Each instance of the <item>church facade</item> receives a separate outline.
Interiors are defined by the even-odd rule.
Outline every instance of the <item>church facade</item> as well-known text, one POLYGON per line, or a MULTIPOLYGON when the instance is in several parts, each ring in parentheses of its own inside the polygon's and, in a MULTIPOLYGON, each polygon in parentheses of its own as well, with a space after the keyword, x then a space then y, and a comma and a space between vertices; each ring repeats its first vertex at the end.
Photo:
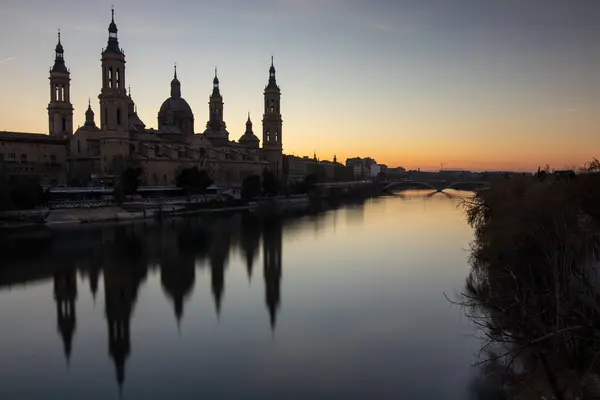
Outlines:
POLYGON ((156 129, 150 128, 139 118, 134 100, 127 88, 125 55, 118 42, 118 31, 113 12, 107 45, 101 54, 102 84, 99 96, 99 123, 89 103, 85 116, 85 124, 73 131, 73 107, 70 101, 70 72, 67 68, 59 33, 54 64, 50 71, 50 101, 48 105, 49 135, 6 132, 0 134, 0 163, 8 161, 18 163, 26 152, 25 146, 31 143, 44 142, 44 149, 51 146, 56 154, 51 159, 61 161, 54 175, 37 174, 41 184, 66 184, 84 186, 95 180, 111 179, 130 166, 142 166, 142 185, 169 186, 175 184, 176 177, 182 169, 195 166, 206 171, 217 184, 237 185, 248 175, 260 175, 266 167, 281 178, 282 160, 282 119, 280 106, 281 92, 276 80, 275 68, 271 59, 268 83, 264 91, 264 113, 262 123, 262 147, 259 139, 254 133, 249 114, 244 134, 237 141, 231 140, 224 118, 223 102, 216 69, 209 101, 209 117, 204 130, 198 133, 198 124, 191 108, 182 95, 176 68, 170 86, 170 97, 163 102, 158 112, 156 129), (6 140, 11 140, 11 153, 4 154, 6 140))

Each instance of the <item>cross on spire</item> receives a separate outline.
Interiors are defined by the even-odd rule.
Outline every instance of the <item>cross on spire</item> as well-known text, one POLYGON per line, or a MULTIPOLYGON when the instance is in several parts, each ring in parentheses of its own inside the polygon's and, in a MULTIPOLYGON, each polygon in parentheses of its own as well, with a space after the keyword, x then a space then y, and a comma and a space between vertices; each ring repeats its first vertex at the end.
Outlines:
POLYGON ((114 23, 114 4, 111 5, 112 23, 113 21, 114 23))
POLYGON ((177 64, 178 63, 174 62, 174 79, 177 79, 177 64))
POLYGON ((61 37, 60 28, 58 28, 58 43, 60 44, 61 37))

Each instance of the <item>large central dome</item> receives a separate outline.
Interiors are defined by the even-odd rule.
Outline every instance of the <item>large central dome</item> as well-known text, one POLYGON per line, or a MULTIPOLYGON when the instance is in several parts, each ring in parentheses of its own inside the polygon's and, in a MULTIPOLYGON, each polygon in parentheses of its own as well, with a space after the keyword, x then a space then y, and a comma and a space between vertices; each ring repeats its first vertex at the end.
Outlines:
POLYGON ((181 98, 174 98, 172 97, 165 100, 160 108, 158 115, 160 120, 161 117, 166 117, 167 111, 171 110, 174 119, 183 118, 189 118, 193 119, 193 113, 190 106, 185 99, 181 98))
POLYGON ((194 134, 194 115, 187 101, 181 97, 181 85, 177 77, 176 70, 171 85, 171 97, 165 100, 161 106, 158 115, 158 123, 159 131, 164 128, 171 131, 174 126, 183 134, 194 134))

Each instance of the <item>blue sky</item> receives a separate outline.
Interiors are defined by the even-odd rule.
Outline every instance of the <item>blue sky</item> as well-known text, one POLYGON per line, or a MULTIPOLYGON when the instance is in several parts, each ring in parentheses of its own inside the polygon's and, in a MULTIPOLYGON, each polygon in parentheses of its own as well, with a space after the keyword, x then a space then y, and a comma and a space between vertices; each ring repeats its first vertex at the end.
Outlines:
MULTIPOLYGON (((282 0, 156 1, 114 1, 120 43, 127 55, 127 79, 142 118, 148 126, 156 126, 156 113, 168 95, 173 66, 176 61, 183 94, 195 113, 196 129, 200 133, 208 117, 207 105, 214 69, 217 65, 226 109, 224 115, 233 140, 242 135, 247 112, 253 116, 255 133, 259 135, 263 88, 267 82, 270 57, 273 52, 282 96, 284 150, 288 153, 317 155, 323 158, 371 156, 390 165, 432 168, 445 161, 447 168, 500 169, 534 169, 548 163, 558 168, 582 163, 600 152, 600 3, 589 0, 282 0)), ((67 65, 72 72, 72 94, 76 124, 83 124, 88 96, 96 108, 100 84, 100 51, 106 44, 111 2, 63 0, 4 0, 0 17, 1 50, 0 71, 5 93, 16 93, 0 100, 0 130, 47 132, 48 70, 52 63, 57 28, 61 29, 67 65)))

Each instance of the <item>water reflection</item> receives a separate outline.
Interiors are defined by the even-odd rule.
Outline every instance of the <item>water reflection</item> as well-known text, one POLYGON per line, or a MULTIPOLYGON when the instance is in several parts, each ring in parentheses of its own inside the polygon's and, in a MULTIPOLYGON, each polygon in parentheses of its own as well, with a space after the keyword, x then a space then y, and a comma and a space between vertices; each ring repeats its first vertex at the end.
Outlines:
POLYGON ((56 303, 57 315, 57 326, 63 342, 65 356, 68 365, 70 359, 72 347, 72 341, 76 327, 76 320, 75 305, 77 293, 76 271, 73 269, 63 270, 57 270, 54 274, 54 298, 56 303))
MULTIPOLYGON (((196 398, 199 393, 221 398, 245 398, 244 389, 264 398, 364 398, 379 390, 383 397, 406 398, 465 398, 470 360, 478 344, 470 345, 457 321, 462 313, 448 308, 442 293, 462 286, 467 269, 462 250, 472 234, 455 208, 455 201, 442 194, 427 196, 420 192, 403 192, 403 197, 382 198, 327 213, 284 218, 245 214, 171 220, 162 224, 153 222, 47 230, 1 238, 3 264, 0 268, 0 296, 15 293, 31 299, 14 307, 0 301, 0 318, 22 322, 26 338, 8 330, 0 341, 0 349, 14 367, 0 368, 2 380, 12 383, 0 392, 0 397, 24 398, 22 392, 29 386, 33 397, 77 392, 72 398, 88 398, 86 391, 93 387, 99 398, 110 398, 110 391, 95 380, 101 367, 93 364, 98 352, 102 360, 110 359, 110 378, 119 388, 142 398, 168 398, 174 388, 186 392, 180 398, 196 398), (25 349, 11 349, 11 343, 33 343, 37 340, 59 348, 73 378, 60 386, 61 376, 22 359, 25 349), (57 380, 41 390, 12 378, 19 375, 19 367, 35 381, 57 380), (52 331, 48 339, 42 324, 44 302, 51 304, 52 331), (423 200, 431 205, 425 213, 420 209, 423 200), (149 385, 157 375, 166 381, 149 385), (227 375, 238 384, 228 385, 227 375)), ((41 358, 48 358, 49 350, 38 349, 41 358)))
POLYGON ((207 220, 191 219, 173 220, 165 224, 147 223, 125 225, 102 228, 78 228, 74 230, 56 230, 10 239, 12 250, 8 256, 9 264, 0 270, 0 289, 52 277, 54 284, 54 297, 56 304, 58 330, 63 342, 65 358, 69 363, 76 326, 77 272, 88 281, 90 292, 95 300, 98 289, 99 276, 103 276, 105 314, 108 336, 108 350, 115 367, 117 383, 122 386, 125 379, 125 366, 131 352, 130 325, 139 291, 150 270, 158 269, 161 285, 165 295, 173 305, 174 316, 179 327, 185 314, 185 304, 195 285, 196 265, 208 260, 215 311, 219 316, 225 291, 225 274, 231 254, 238 248, 244 257, 249 281, 259 252, 262 238, 263 272, 265 287, 265 305, 268 312, 271 329, 275 330, 280 298, 280 285, 282 273, 282 218, 274 216, 263 218, 255 214, 241 214, 227 217, 211 217, 207 220), (46 243, 35 256, 36 267, 22 265, 33 261, 26 250, 39 241, 43 236, 46 243))

